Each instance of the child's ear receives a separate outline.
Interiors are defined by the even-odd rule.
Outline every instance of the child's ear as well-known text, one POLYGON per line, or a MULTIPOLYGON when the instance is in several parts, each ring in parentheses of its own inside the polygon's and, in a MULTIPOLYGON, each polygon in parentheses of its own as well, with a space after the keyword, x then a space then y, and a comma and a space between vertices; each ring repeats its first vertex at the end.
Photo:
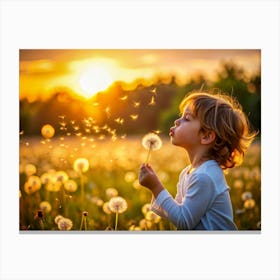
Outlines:
POLYGON ((201 136, 201 144, 210 144, 215 140, 216 136, 215 132, 213 131, 208 131, 204 132, 201 136))

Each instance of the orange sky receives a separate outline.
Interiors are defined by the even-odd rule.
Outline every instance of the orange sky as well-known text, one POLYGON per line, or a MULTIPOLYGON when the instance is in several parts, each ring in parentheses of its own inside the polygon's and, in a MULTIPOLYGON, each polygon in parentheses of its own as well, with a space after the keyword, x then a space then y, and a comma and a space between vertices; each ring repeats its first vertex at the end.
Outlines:
POLYGON ((99 50, 57 50, 20 50, 20 98, 28 96, 31 100, 37 97, 47 96, 56 87, 68 87, 78 94, 89 97, 98 91, 106 89, 114 80, 121 80, 127 82, 132 82, 138 78, 144 78, 152 81, 154 77, 158 75, 165 76, 176 75, 178 81, 185 82, 193 75, 201 72, 210 79, 214 77, 221 64, 222 61, 231 61, 238 65, 242 66, 248 75, 250 75, 260 71, 261 50, 166 50, 162 49, 158 50, 111 50, 107 49, 99 50))

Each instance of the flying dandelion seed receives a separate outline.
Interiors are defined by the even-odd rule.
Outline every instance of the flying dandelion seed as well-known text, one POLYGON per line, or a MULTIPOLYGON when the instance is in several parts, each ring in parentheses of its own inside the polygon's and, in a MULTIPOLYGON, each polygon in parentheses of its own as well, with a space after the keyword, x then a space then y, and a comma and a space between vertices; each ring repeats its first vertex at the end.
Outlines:
POLYGON ((114 213, 116 213, 115 224, 115 230, 117 230, 118 219, 118 215, 126 211, 128 206, 127 207, 127 203, 125 199, 119 196, 115 196, 117 197, 112 197, 109 201, 109 206, 110 210, 114 213))
POLYGON ((121 97, 120 96, 120 100, 124 101, 127 100, 128 96, 126 95, 121 97))
POLYGON ((147 133, 142 139, 142 144, 145 149, 148 150, 148 154, 145 162, 148 163, 150 157, 151 151, 155 151, 160 149, 162 145, 162 141, 160 137, 157 134, 153 133, 147 133))
POLYGON ((132 120, 137 120, 138 119, 138 115, 134 114, 136 115, 133 114, 131 115, 130 116, 132 120))
POLYGON ((252 193, 248 191, 244 192, 243 192, 241 196, 242 200, 244 201, 248 200, 252 198, 252 193))
POLYGON ((137 108, 140 106, 140 102, 138 101, 134 101, 133 105, 136 109, 137 108))
POLYGON ((108 105, 105 109, 105 111, 107 118, 110 118, 111 115, 110 108, 108 105))
POLYGON ((149 91, 153 94, 156 94, 157 93, 157 89, 155 88, 154 88, 151 90, 149 91))
POLYGON ((155 98, 153 95, 149 103, 147 104, 150 106, 154 106, 156 104, 155 99, 155 98))
POLYGON ((114 121, 119 124, 122 125, 124 123, 124 119, 119 117, 114 120, 114 121))
POLYGON ((53 137, 55 133, 55 129, 49 124, 47 124, 43 126, 41 130, 41 133, 44 138, 49 139, 53 137))

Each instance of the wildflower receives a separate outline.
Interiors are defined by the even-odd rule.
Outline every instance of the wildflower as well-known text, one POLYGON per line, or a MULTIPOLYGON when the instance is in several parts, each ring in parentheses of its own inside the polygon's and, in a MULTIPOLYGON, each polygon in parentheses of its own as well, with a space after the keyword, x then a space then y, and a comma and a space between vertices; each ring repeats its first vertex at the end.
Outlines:
POLYGON ((79 173, 86 173, 84 172, 88 171, 89 167, 89 161, 85 158, 79 158, 75 160, 73 166, 74 170, 79 173))
POLYGON ((110 198, 118 196, 118 191, 114 188, 107 188, 106 191, 106 195, 109 199, 110 198))
POLYGON ((255 203, 256 204, 254 199, 247 199, 244 203, 244 208, 247 209, 251 209, 255 207, 255 203))
POLYGON ((40 208, 43 212, 44 210, 44 213, 48 213, 50 212, 52 208, 50 203, 46 201, 42 201, 40 204, 40 208))
POLYGON ((77 183, 73 180, 66 180, 68 181, 64 182, 64 187, 66 191, 70 192, 74 192, 76 191, 78 187, 77 183))
POLYGON ((142 140, 142 144, 145 149, 149 151, 147 157, 146 162, 148 162, 150 155, 151 151, 155 151, 160 149, 162 145, 162 143, 161 139, 157 134, 153 133, 149 133, 145 135, 142 140))
POLYGON ((73 223, 70 219, 66 218, 62 217, 64 218, 59 219, 58 223, 57 223, 58 225, 58 229, 61 230, 70 230, 72 228, 73 224, 73 223))
POLYGON ((55 129, 49 124, 47 124, 43 126, 41 130, 41 133, 44 138, 48 139, 53 137, 55 133, 55 129))

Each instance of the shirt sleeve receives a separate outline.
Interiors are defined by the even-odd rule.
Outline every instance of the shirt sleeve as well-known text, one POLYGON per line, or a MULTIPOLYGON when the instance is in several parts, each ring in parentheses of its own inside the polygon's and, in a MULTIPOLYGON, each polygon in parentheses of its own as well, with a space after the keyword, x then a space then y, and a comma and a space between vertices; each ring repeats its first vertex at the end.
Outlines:
POLYGON ((187 188, 185 196, 180 204, 175 200, 172 197, 168 191, 164 189, 159 194, 156 199, 153 200, 151 209, 157 214, 169 220, 179 229, 193 229, 198 224, 205 213, 212 203, 214 199, 215 195, 215 187, 213 182, 210 177, 206 174, 197 174, 193 173, 190 178, 189 184, 187 188))

